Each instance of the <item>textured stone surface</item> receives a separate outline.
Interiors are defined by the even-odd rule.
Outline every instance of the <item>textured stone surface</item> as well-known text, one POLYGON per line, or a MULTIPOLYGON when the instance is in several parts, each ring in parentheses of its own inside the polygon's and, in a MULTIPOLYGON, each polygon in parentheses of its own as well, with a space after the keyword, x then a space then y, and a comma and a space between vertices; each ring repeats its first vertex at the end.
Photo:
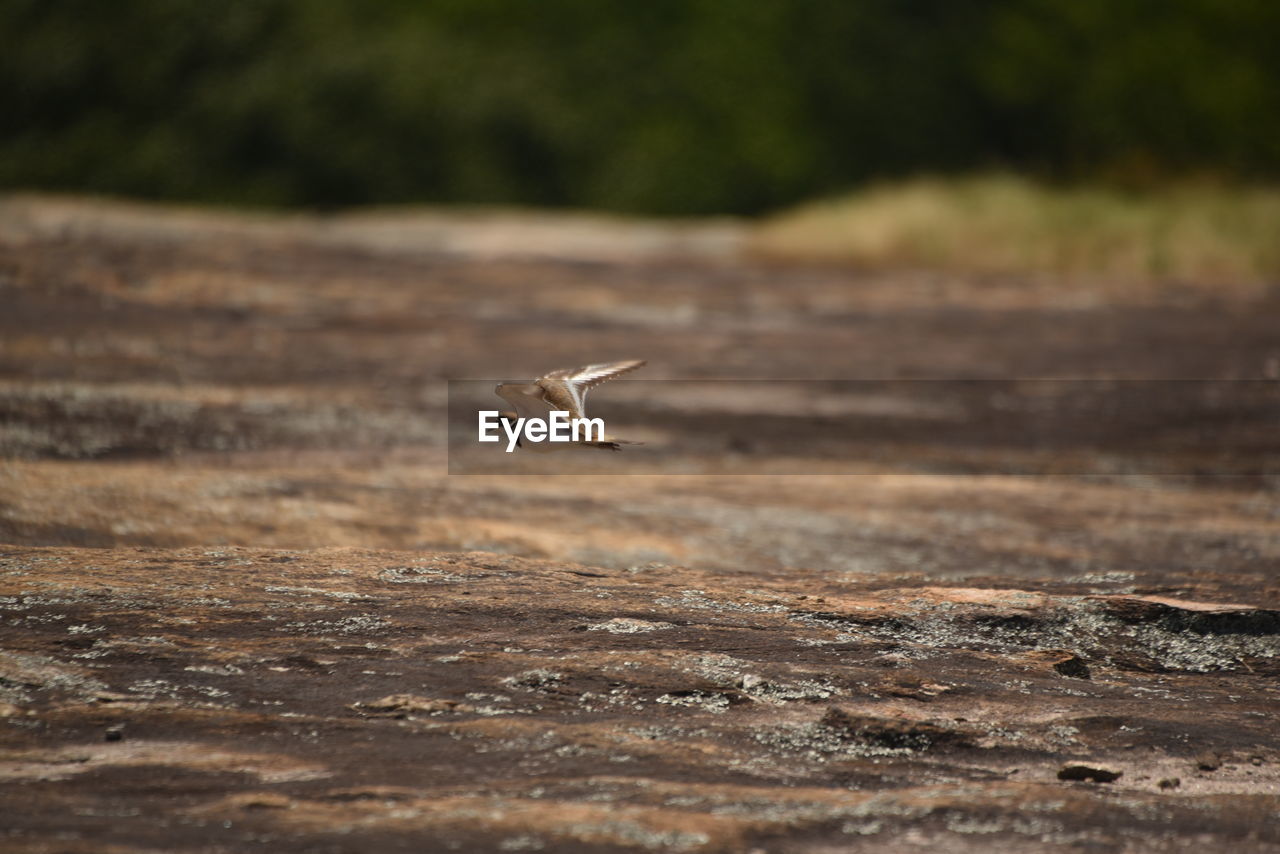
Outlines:
MULTIPOLYGON (((536 370, 607 358, 648 357, 653 377, 798 379, 1034 376, 1258 379, 1280 361, 1276 295, 1226 296, 1175 283, 1159 290, 870 272, 768 268, 692 243, 612 243, 603 255, 566 239, 535 258, 480 250, 464 229, 434 249, 385 223, 271 223, 27 203, 0 205, 0 734, 0 850, 23 852, 307 851, 989 851, 1280 850, 1280 509, 1274 477, 1009 477, 949 474, 992 449, 934 430, 928 443, 876 445, 866 438, 937 417, 896 400, 767 398, 730 386, 648 403, 621 392, 600 402, 641 423, 659 413, 685 443, 648 476, 447 476, 443 377, 521 378, 536 370), (796 476, 775 450, 786 430, 820 439, 822 459, 854 459, 878 447, 877 474, 796 476), (847 402, 866 433, 840 434, 824 418, 847 402), (730 451, 729 474, 686 475, 730 451)), ((1246 433, 1251 448, 1274 454, 1274 439, 1246 433)), ((1191 420, 1169 427, 1180 436, 1209 428, 1191 420)))
POLYGON ((735 572, 662 566, 610 569, 484 553, 434 554, 342 549, 296 552, 231 547, 182 549, 9 548, 0 559, 4 612, 0 688, 7 706, 0 769, 10 840, 22 851, 280 845, 311 850, 415 850, 424 839, 465 849, 807 850, 900 844, 1150 847, 1204 835, 1244 847, 1280 844, 1280 751, 1274 731, 1280 669, 1280 611, 1244 605, 1208 609, 1201 600, 1250 596, 1209 582, 1153 605, 1143 578, 1122 594, 1104 581, 1041 583, 1033 592, 1001 583, 978 587, 799 570, 735 572), (1055 666, 1068 659, 1088 665, 1068 676, 1055 666))

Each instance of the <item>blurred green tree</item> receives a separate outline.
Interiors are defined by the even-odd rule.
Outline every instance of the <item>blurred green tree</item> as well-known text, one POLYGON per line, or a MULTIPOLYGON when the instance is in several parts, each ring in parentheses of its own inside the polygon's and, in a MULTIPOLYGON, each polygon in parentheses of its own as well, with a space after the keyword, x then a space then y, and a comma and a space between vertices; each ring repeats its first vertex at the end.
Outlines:
POLYGON ((796 0, 654 0, 641 4, 588 0, 326 0, 115 0, 0 0, 0 93, 0 185, 242 204, 330 206, 418 201, 563 205, 666 214, 753 213, 887 176, 1003 167, 1060 177, 1133 181, 1195 173, 1247 180, 1280 175, 1280 5, 1262 0, 967 0, 796 0))

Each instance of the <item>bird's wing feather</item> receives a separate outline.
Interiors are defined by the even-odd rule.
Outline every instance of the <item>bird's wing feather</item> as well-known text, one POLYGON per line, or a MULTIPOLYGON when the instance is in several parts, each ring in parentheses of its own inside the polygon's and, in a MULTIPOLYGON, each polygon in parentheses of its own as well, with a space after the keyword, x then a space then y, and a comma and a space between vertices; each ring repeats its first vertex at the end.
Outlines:
POLYGON ((596 364, 550 372, 537 380, 537 385, 544 390, 547 401, 554 407, 568 411, 571 418, 585 418, 585 401, 588 390, 597 385, 643 366, 644 360, 625 361, 596 364))

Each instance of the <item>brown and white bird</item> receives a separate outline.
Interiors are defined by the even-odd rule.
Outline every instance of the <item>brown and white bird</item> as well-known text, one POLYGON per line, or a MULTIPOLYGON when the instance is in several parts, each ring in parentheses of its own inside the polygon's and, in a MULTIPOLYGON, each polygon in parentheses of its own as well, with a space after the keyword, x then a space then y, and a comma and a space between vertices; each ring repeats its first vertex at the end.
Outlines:
MULTIPOLYGON (((550 372, 529 383, 503 383, 496 386, 495 393, 514 407, 514 412, 506 411, 499 414, 500 418, 513 421, 517 418, 549 419, 551 411, 567 411, 570 419, 586 419, 585 402, 588 391, 597 385, 639 368, 646 363, 643 359, 595 364, 550 372)), ((566 443, 528 443, 529 450, 547 451, 563 445, 593 447, 618 451, 623 444, 644 444, 603 435, 596 441, 581 441, 566 443)), ((524 447, 518 440, 517 445, 524 447)))

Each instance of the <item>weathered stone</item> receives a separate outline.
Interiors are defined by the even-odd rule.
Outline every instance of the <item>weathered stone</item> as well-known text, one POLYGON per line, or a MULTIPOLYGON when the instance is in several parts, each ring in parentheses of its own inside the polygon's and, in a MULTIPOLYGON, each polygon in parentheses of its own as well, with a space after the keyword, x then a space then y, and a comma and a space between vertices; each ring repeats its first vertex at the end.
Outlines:
POLYGON ((1206 751, 1196 756, 1195 760, 1195 764, 1198 770, 1205 771, 1216 771, 1222 767, 1222 758, 1218 753, 1211 751, 1206 751))
POLYGON ((665 851, 1274 850, 1280 846, 1276 676, 1280 676, 1280 560, 1274 475, 1236 476, 1275 463, 1273 385, 1242 383, 1275 357, 1277 293, 1182 284, 1153 287, 911 272, 765 267, 744 258, 497 256, 435 251, 387 222, 316 222, 161 212, 74 202, 0 200, 0 801, 5 851, 86 854, 162 851, 665 851), (611 357, 649 359, 645 382, 615 384, 592 405, 646 442, 610 459, 652 461, 648 475, 599 477, 595 459, 557 456, 566 474, 528 477, 529 457, 501 458, 502 478, 449 475, 446 440, 468 422, 447 408, 446 376, 505 378, 611 357), (1071 382, 1038 383, 1020 398, 1021 377, 1076 377, 1145 390, 1155 408, 1108 427, 1071 382), (1205 409, 1166 402, 1164 377, 1218 378, 1260 395, 1205 409), (1009 478, 1042 440, 1063 449, 1057 475, 1009 478), (1082 766, 1085 782, 1117 774, 1107 786, 1064 783, 1063 766, 1082 766), (1234 758, 1211 772, 1194 770, 1203 751, 1234 758))

